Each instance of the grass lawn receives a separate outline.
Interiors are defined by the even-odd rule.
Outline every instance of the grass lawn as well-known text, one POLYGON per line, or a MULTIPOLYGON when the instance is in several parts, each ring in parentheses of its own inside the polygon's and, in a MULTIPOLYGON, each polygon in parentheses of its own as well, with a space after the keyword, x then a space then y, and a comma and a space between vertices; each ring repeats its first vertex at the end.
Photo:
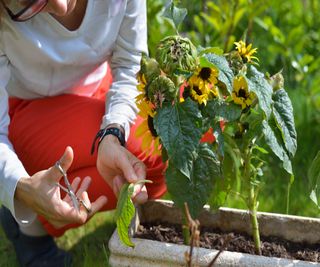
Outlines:
MULTIPOLYGON (((96 267, 104 267, 108 266, 108 259, 109 253, 108 246, 108 242, 115 227, 114 216, 114 212, 102 212, 97 214, 85 225, 76 229, 67 231, 65 235, 56 240, 59 247, 69 251, 74 255, 74 266, 87 267, 95 266, 96 267)), ((14 251, 12 245, 6 238, 0 226, 0 267, 14 267, 18 266, 14 251)))

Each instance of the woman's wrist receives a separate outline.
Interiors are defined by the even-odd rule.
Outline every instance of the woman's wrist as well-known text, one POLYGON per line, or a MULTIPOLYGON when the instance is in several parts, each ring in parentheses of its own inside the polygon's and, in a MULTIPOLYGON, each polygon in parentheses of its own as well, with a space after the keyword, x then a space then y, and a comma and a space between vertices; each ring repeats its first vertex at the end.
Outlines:
POLYGON ((118 128, 125 137, 125 131, 123 126, 117 123, 110 123, 112 124, 108 124, 105 128, 105 129, 112 128, 118 128))
POLYGON ((109 137, 108 140, 115 140, 114 138, 117 138, 121 146, 125 146, 126 141, 125 138, 125 133, 123 128, 121 125, 114 123, 113 123, 108 125, 103 129, 99 130, 93 142, 91 149, 91 154, 93 154, 96 147, 96 142, 98 142, 97 147, 98 149, 100 145, 100 144, 106 137, 110 136, 114 137, 112 138, 109 137))
POLYGON ((29 196, 32 195, 30 188, 30 183, 31 179, 29 178, 24 177, 20 178, 17 184, 14 197, 17 200, 23 203, 28 205, 29 203, 29 196))

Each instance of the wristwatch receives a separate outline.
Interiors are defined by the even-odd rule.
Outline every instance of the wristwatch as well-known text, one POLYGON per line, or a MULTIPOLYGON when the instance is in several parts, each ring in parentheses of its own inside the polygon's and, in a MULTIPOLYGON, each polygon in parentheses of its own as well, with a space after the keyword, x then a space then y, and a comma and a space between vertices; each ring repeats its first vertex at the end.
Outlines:
POLYGON ((119 141, 122 146, 125 146, 125 134, 123 129, 120 125, 114 124, 112 124, 103 129, 100 129, 96 135, 93 142, 91 149, 91 154, 93 154, 95 149, 97 139, 98 141, 98 142, 97 149, 105 136, 109 135, 113 135, 117 137, 119 141))

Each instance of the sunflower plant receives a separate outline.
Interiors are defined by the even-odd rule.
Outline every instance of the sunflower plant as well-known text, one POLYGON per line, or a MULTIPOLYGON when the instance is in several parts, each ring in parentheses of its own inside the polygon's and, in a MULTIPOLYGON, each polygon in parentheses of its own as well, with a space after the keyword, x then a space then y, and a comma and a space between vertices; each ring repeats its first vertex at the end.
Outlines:
MULTIPOLYGON (((139 95, 136 100, 140 115, 144 120, 137 130, 137 135, 143 139, 143 148, 146 153, 157 154, 161 153, 163 161, 167 162, 167 168, 165 173, 167 188, 174 203, 184 211, 184 204, 187 203, 192 217, 196 218, 204 205, 219 206, 230 191, 232 179, 237 174, 243 184, 241 192, 237 192, 245 201, 250 212, 252 227, 252 233, 256 248, 256 252, 260 255, 260 238, 257 217, 258 203, 257 199, 264 162, 261 156, 270 150, 282 161, 282 166, 288 173, 292 174, 291 160, 297 150, 296 133, 291 102, 283 86, 283 78, 280 72, 272 76, 263 74, 258 70, 259 60, 256 56, 257 50, 243 40, 235 42, 233 51, 225 52, 219 47, 207 48, 197 47, 187 38, 180 35, 177 30, 177 35, 168 36, 159 42, 155 59, 142 54, 140 70, 137 75, 139 95)), ((171 4, 164 13, 177 25, 182 21, 187 11, 178 8, 171 4)), ((188 243, 188 230, 184 229, 185 243, 188 243)))

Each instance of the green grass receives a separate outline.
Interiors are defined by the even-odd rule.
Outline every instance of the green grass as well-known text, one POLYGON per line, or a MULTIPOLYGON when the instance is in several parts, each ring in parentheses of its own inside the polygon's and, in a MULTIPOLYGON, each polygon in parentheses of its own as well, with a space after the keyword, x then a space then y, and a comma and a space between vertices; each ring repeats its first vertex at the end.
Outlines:
MULTIPOLYGON (((105 267, 109 266, 108 261, 109 253, 108 246, 108 242, 115 228, 114 216, 114 212, 102 212, 97 214, 86 224, 78 228, 67 231, 64 236, 56 239, 56 241, 59 247, 71 252, 74 259, 74 266, 85 267, 92 267, 90 266, 99 267, 105 267)), ((16 267, 18 265, 13 248, 10 242, 6 238, 0 226, 0 267, 16 267)))

